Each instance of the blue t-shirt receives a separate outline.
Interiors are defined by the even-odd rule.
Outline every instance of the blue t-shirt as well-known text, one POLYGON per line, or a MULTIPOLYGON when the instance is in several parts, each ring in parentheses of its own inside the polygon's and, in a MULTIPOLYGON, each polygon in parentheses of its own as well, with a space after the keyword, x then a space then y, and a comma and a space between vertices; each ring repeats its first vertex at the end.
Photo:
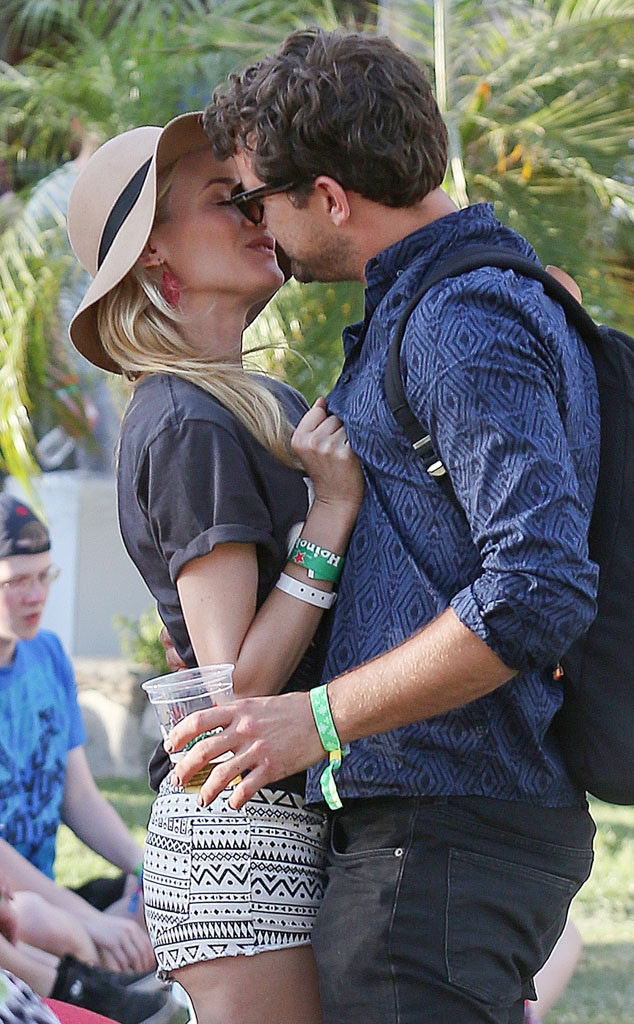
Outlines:
POLYGON ((60 820, 66 773, 67 751, 85 743, 86 735, 77 698, 75 680, 71 664, 55 634, 42 630, 31 640, 17 642, 13 664, 0 670, 0 835, 41 871, 53 878, 56 836, 60 820))
MULTIPOLYGON (((527 241, 497 221, 490 206, 483 203, 434 221, 385 250, 367 264, 366 319, 343 333, 346 357, 342 373, 328 401, 330 410, 340 416, 365 469, 366 490, 340 583, 324 677, 329 680, 401 643, 448 607, 518 675, 492 693, 448 713, 352 743, 336 778, 341 797, 436 795, 478 795, 550 806, 572 806, 581 796, 568 777, 551 725, 562 700, 562 684, 552 679, 552 666, 594 618, 598 568, 588 558, 587 534, 598 470, 599 424, 596 380, 590 355, 576 332, 567 326, 561 307, 546 297, 540 283, 489 267, 439 283, 424 297, 411 316, 404 336, 401 364, 408 399, 419 421, 428 427, 465 513, 458 512, 409 446, 387 403, 384 381, 388 345, 400 313, 417 285, 439 260, 472 245, 502 245, 536 258, 527 241)), ((321 765, 309 773, 307 798, 318 801, 321 765)))

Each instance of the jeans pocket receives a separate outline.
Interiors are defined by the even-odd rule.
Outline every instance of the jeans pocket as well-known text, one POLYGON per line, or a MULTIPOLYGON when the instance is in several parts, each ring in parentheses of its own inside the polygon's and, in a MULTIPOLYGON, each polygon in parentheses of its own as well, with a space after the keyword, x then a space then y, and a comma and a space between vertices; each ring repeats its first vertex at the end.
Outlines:
POLYGON ((411 844, 410 823, 412 808, 403 806, 401 815, 387 803, 384 815, 379 813, 377 803, 369 800, 366 805, 356 806, 353 814, 345 812, 333 819, 327 864, 327 885, 323 902, 318 912, 312 935, 312 943, 318 966, 324 1020, 330 1022, 343 1020, 368 1024, 393 1024, 399 1019, 390 944, 393 921, 403 871, 411 844))
POLYGON ((331 822, 330 845, 331 856, 336 860, 346 861, 356 859, 401 857, 404 848, 411 844, 412 824, 417 814, 417 801, 408 799, 392 800, 385 798, 366 798, 347 802, 344 810, 333 815, 331 822))
POLYGON ((570 902, 579 885, 567 878, 514 862, 452 848, 449 855, 446 943, 446 962, 449 981, 456 986, 493 1004, 513 1004, 526 992, 525 988, 543 962, 563 927, 570 902))

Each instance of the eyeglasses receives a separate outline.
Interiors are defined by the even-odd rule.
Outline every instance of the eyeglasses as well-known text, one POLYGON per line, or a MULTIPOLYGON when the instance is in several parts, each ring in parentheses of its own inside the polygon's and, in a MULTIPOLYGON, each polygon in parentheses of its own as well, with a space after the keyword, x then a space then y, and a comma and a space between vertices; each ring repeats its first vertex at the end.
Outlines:
POLYGON ((220 206, 236 206, 245 218, 255 225, 261 225, 265 212, 262 200, 267 197, 288 192, 297 187, 297 183, 291 183, 280 186, 273 186, 263 185, 256 188, 238 193, 230 198, 219 203, 220 206))
POLYGON ((60 575, 61 569, 55 565, 51 565, 48 569, 36 574, 27 574, 14 577, 0 583, 0 588, 14 595, 20 596, 26 594, 35 585, 46 588, 51 585, 60 575))

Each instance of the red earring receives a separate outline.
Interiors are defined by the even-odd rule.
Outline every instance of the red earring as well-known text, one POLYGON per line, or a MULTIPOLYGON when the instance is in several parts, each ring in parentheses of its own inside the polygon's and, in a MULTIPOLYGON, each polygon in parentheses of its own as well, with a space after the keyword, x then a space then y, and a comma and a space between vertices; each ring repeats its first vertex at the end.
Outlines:
POLYGON ((173 307, 177 306, 180 300, 181 292, 181 287, 179 281, 169 270, 165 269, 162 274, 162 283, 161 288, 162 294, 169 305, 173 307))

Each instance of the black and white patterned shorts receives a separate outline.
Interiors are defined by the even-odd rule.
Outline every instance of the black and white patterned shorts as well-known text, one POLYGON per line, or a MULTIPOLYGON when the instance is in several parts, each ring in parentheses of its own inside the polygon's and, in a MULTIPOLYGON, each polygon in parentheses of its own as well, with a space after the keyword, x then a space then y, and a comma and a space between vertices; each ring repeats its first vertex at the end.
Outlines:
POLYGON ((304 808, 302 796, 263 788, 238 812, 228 805, 232 790, 225 790, 206 809, 196 805, 196 795, 172 786, 168 777, 162 784, 152 809, 146 841, 143 878, 146 919, 161 977, 166 978, 179 967, 219 957, 246 955, 309 943, 313 923, 325 886, 324 860, 326 835, 326 816, 304 808))

